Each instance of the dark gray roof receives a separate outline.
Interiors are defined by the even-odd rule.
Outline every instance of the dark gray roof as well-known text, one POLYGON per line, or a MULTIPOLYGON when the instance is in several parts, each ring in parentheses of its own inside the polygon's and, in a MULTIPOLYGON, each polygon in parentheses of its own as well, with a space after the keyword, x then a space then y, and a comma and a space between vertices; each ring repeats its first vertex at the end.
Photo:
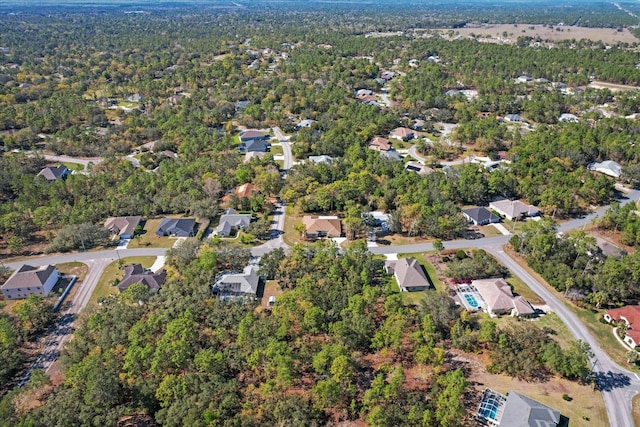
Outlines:
POLYGON ((114 217, 108 218, 105 222, 105 228, 115 234, 122 235, 134 235, 135 229, 139 224, 141 220, 141 216, 125 216, 123 217, 114 217))
POLYGON ((473 207, 475 208, 464 209, 462 212, 479 224, 487 222, 496 222, 500 220, 500 218, 484 207, 473 207))
POLYGON ((150 289, 159 289, 165 281, 167 274, 166 270, 162 270, 158 273, 154 273, 150 271, 146 271, 140 264, 133 264, 125 266, 125 274, 122 280, 118 284, 119 291, 124 291, 130 286, 136 283, 142 283, 150 289))
POLYGON ((49 278, 56 270, 54 266, 50 265, 39 267, 34 267, 30 265, 24 264, 10 276, 10 278, 2 285, 2 289, 15 289, 27 287, 43 286, 49 278))
POLYGON ((188 236, 192 235, 194 231, 195 225, 195 219, 191 218, 166 218, 162 220, 162 221, 156 232, 156 235, 165 235, 188 236))
POLYGON ((270 146, 271 145, 263 140, 256 139, 252 139, 245 142, 245 148, 247 152, 266 152, 267 150, 270 146))
POLYGON ((67 175, 70 171, 63 165, 59 165, 55 167, 48 167, 44 168, 40 171, 38 175, 43 177, 49 181, 54 181, 59 179, 67 175))
POLYGON ((561 415, 558 411, 532 399, 522 395, 514 391, 509 391, 505 405, 504 412, 500 421, 500 426, 509 427, 556 427, 560 425, 561 419, 561 415))

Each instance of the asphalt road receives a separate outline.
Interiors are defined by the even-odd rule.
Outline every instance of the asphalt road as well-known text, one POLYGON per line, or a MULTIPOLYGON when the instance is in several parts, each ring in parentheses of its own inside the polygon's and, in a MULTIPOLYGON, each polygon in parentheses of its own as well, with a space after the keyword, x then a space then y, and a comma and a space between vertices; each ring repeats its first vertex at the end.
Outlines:
POLYGON ((73 333, 75 329, 74 324, 75 316, 85 308, 89 301, 106 267, 112 262, 111 258, 105 257, 85 262, 89 268, 87 275, 82 282, 73 285, 79 287, 71 304, 60 318, 52 329, 47 335, 45 346, 40 353, 39 357, 35 360, 17 383, 17 387, 22 387, 29 381, 31 373, 35 369, 42 369, 47 373, 52 365, 57 359, 65 342, 73 333))
POLYGON ((293 157, 290 144, 288 137, 284 135, 279 127, 273 127, 272 129, 276 137, 281 144, 283 149, 284 161, 283 170, 286 171, 292 167, 293 163, 293 157))
POLYGON ((640 391, 640 381, 635 374, 620 367, 604 352, 583 323, 577 317, 573 312, 566 307, 564 303, 542 285, 516 262, 499 248, 486 248, 539 296, 543 298, 547 304, 560 318, 575 338, 583 341, 589 344, 594 355, 593 361, 594 365, 593 369, 607 409, 610 426, 624 426, 633 427, 632 407, 631 403, 634 395, 640 391))
MULTIPOLYGON (((454 249, 474 247, 483 248, 494 255, 517 276, 521 278, 532 290, 542 297, 567 326, 573 335, 589 344, 594 354, 594 371, 605 402, 611 426, 622 427, 632 427, 631 402, 634 395, 640 392, 640 378, 617 365, 599 346, 588 330, 568 308, 524 269, 502 251, 502 246, 508 241, 509 235, 473 240, 444 241, 445 248, 454 249)), ((15 269, 26 262, 35 266, 76 261, 90 263, 90 271, 67 314, 77 313, 85 307, 106 265, 116 259, 131 256, 165 256, 166 248, 143 248, 86 252, 61 255, 34 257, 18 262, 4 263, 7 267, 15 269)), ((272 240, 252 250, 252 255, 259 256, 273 249, 285 245, 283 239, 285 208, 279 204, 276 209, 275 222, 272 226, 272 240)), ((372 253, 379 254, 422 252, 434 249, 431 243, 409 245, 381 246, 369 248, 372 253)), ((50 342, 44 354, 46 359, 52 359, 46 369, 55 359, 71 329, 63 321, 57 327, 66 332, 50 342)), ((605 212, 608 207, 603 207, 585 217, 565 222, 559 226, 559 231, 583 228, 605 212)), ((284 156, 284 169, 291 167, 293 161, 289 142, 278 127, 273 127, 274 133, 283 146, 284 156)), ((640 199, 640 191, 632 190, 621 201, 622 205, 640 199)))

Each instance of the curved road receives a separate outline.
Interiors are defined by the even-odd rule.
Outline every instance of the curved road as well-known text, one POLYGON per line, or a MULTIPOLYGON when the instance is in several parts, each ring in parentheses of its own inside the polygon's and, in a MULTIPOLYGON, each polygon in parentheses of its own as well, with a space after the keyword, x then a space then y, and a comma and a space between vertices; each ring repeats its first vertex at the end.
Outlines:
MULTIPOLYGON (((634 395, 640 392, 640 377, 618 366, 599 346, 597 342, 573 312, 566 307, 563 302, 550 292, 502 250, 502 246, 508 241, 509 236, 499 236, 472 241, 462 240, 444 242, 446 249, 456 249, 472 247, 482 248, 493 254, 517 276, 546 301, 549 306, 561 319, 575 337, 589 344, 594 355, 594 371, 606 405, 610 425, 618 427, 632 427, 631 402, 634 395)), ((112 250, 34 257, 24 261, 4 263, 8 267, 14 269, 27 262, 35 266, 76 261, 94 264, 96 268, 90 269, 90 275, 95 276, 95 280, 87 278, 74 302, 74 313, 79 312, 86 304, 101 273, 109 262, 119 257, 140 256, 164 256, 167 249, 161 248, 132 249, 112 250)), ((284 226, 285 207, 279 203, 276 207, 272 238, 270 241, 252 250, 252 255, 259 256, 275 248, 286 245, 281 236, 284 226)), ((434 249, 431 243, 375 247, 368 248, 372 253, 378 254, 422 252, 434 249)), ((607 207, 603 207, 582 218, 564 222, 558 228, 563 231, 584 227, 606 211, 607 207)), ((274 133, 283 146, 285 171, 292 165, 293 161, 288 138, 284 136, 279 128, 273 127, 274 133)), ((619 201, 622 205, 640 199, 640 190, 627 191, 626 198, 619 201)), ((64 338, 55 343, 57 351, 61 348, 64 338)))

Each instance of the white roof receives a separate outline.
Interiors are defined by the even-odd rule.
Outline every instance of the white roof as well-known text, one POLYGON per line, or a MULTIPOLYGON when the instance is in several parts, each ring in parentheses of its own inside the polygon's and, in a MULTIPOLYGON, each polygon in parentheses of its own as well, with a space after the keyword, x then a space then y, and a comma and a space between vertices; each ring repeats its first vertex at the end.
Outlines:
POLYGON ((607 161, 593 163, 593 164, 589 165, 589 169, 595 171, 617 178, 621 176, 622 169, 621 165, 614 161, 607 160, 607 161))

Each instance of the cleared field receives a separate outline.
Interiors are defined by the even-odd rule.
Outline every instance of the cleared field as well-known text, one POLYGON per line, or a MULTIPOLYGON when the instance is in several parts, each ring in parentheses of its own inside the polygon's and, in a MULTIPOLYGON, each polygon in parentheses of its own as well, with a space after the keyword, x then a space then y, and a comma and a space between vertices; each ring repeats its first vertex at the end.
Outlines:
MULTIPOLYGON (((517 41, 518 37, 539 37, 544 40, 556 41, 573 39, 577 40, 586 39, 596 41, 600 40, 606 43, 616 43, 621 42, 632 43, 639 40, 626 28, 621 31, 613 28, 590 28, 571 26, 550 26, 518 24, 503 24, 501 25, 487 25, 475 28, 462 28, 454 30, 459 35, 465 37, 469 37, 473 34, 478 37, 482 36, 495 38, 497 43, 499 39, 506 39, 513 43, 517 41)), ((449 33, 452 29, 441 29, 441 33, 449 33)))

